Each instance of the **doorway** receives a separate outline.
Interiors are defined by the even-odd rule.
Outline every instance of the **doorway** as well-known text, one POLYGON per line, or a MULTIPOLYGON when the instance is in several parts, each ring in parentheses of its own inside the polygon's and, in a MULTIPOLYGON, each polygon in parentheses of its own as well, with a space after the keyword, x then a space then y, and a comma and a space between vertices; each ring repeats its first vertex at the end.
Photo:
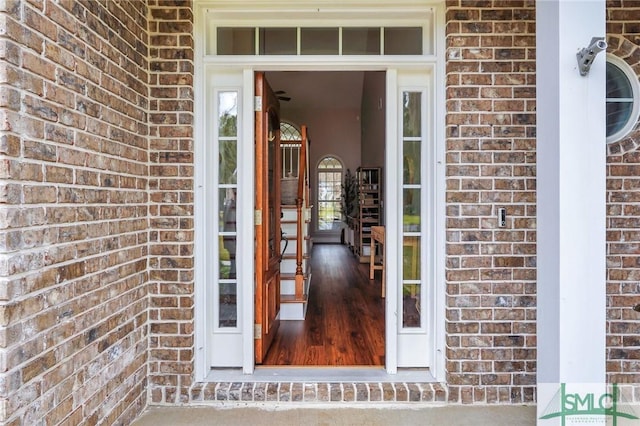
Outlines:
MULTIPOLYGON (((384 118, 380 120, 384 123, 382 151, 384 159, 380 175, 384 205, 381 216, 386 229, 385 248, 386 291, 384 301, 384 363, 387 374, 395 374, 398 367, 427 367, 441 350, 432 344, 434 333, 443 317, 434 310, 434 303, 443 293, 436 293, 436 246, 441 232, 437 232, 435 211, 437 182, 444 182, 436 173, 436 145, 434 141, 433 74, 430 68, 401 71, 393 69, 371 73, 384 76, 384 97, 372 103, 384 118)), ((255 338, 262 330, 255 313, 255 266, 252 260, 256 254, 255 239, 256 226, 266 218, 257 214, 255 175, 255 71, 250 68, 227 70, 211 67, 206 69, 212 86, 210 101, 212 116, 216 118, 208 123, 212 143, 203 149, 208 153, 208 163, 201 161, 200 168, 213 184, 202 188, 210 204, 199 202, 201 223, 208 223, 207 243, 200 244, 205 250, 200 252, 204 258, 218 260, 206 264, 207 268, 200 269, 201 282, 209 283, 208 304, 199 308, 209 319, 211 325, 204 329, 210 336, 205 347, 209 354, 209 367, 242 367, 245 374, 252 374, 256 366, 255 338), (224 223, 210 218, 225 217, 223 206, 234 205, 237 226, 227 229, 224 223), (206 169, 203 164, 219 164, 228 174, 220 175, 217 168, 206 169), (205 207, 220 213, 205 214, 205 207), (210 242, 221 241, 223 246, 210 242)), ((365 109, 361 108, 350 115, 358 130, 358 140, 368 142, 362 122, 365 109)), ((312 145, 318 142, 313 129, 330 127, 335 121, 336 112, 329 109, 334 120, 310 126, 312 145)), ((364 154, 356 159, 354 167, 364 163, 364 154)), ((306 66, 301 74, 317 75, 306 66)), ((373 150, 361 147, 359 152, 370 155, 373 150)), ((339 115, 350 116, 347 112, 339 110, 339 115)), ((370 189, 381 189, 367 183, 370 189)))
MULTIPOLYGON (((395 375, 403 367, 434 368, 434 377, 444 377, 444 223, 445 141, 444 122, 444 7, 415 0, 403 5, 379 2, 379 8, 348 0, 334 9, 321 9, 287 1, 257 9, 243 4, 229 8, 227 3, 211 0, 196 7, 196 61, 195 194, 195 284, 195 378, 201 380, 219 368, 240 368, 243 374, 255 373, 255 339, 258 329, 255 316, 255 225, 261 218, 256 211, 254 119, 256 104, 254 89, 255 72, 275 73, 292 72, 340 72, 367 73, 378 70, 385 78, 385 105, 378 104, 385 129, 376 133, 385 140, 383 165, 386 274, 384 361, 386 374, 395 375), (235 207, 237 226, 228 229, 221 220, 226 203, 235 207), (418 315, 404 315, 408 308, 417 309, 418 315), (220 167, 226 164, 229 175, 220 175, 220 167)), ((323 127, 310 126, 312 140, 318 139, 314 133, 323 127)), ((334 103, 342 100, 341 95, 328 100, 334 103)), ((361 134, 359 139, 368 141, 371 137, 361 134)))
MULTIPOLYGON (((369 280, 368 257, 363 256, 362 249, 369 249, 369 230, 364 231, 362 244, 366 247, 341 245, 341 233, 347 233, 347 214, 358 217, 357 208, 350 212, 334 212, 334 225, 327 228, 325 214, 321 208, 327 204, 326 196, 330 193, 340 192, 344 175, 328 183, 336 188, 324 188, 328 184, 320 178, 324 159, 331 158, 340 163, 345 174, 355 175, 355 170, 362 166, 382 169, 385 159, 385 71, 316 71, 294 72, 272 71, 264 73, 266 83, 278 95, 281 121, 298 126, 305 124, 310 135, 309 158, 310 213, 309 236, 314 242, 305 265, 310 281, 306 302, 304 319, 290 319, 282 321, 274 339, 274 344, 260 364, 265 365, 384 366, 384 300, 380 295, 381 273, 376 274, 377 281, 369 280)), ((286 272, 288 262, 282 262, 283 298, 287 297, 286 272)), ((384 225, 384 217, 379 213, 379 225, 384 225)), ((283 302, 283 308, 290 306, 283 302)), ((283 168, 282 175, 288 174, 283 168)))

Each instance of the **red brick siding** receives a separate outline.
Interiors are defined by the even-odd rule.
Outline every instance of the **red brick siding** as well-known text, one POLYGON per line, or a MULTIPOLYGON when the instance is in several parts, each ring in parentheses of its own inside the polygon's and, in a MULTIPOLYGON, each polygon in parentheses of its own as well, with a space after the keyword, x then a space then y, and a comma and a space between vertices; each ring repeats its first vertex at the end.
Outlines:
POLYGON ((446 94, 447 98, 446 139, 447 166, 446 177, 446 286, 447 378, 450 402, 531 402, 534 398, 536 362, 536 291, 535 226, 536 204, 535 190, 535 3, 531 1, 448 1, 446 13, 446 94), (497 211, 500 206, 507 209, 507 227, 498 228, 497 211))
MULTIPOLYGON (((191 0, 150 0, 143 2, 86 1, 68 2, 8 0, 0 14, 7 30, 0 40, 0 58, 8 64, 0 76, 0 309, 1 317, 0 402, 9 424, 33 424, 39 417, 53 423, 127 423, 147 401, 177 403, 192 401, 193 343, 193 190, 193 16, 191 0)), ((446 1, 447 165, 447 378, 450 402, 533 402, 535 383, 535 1, 454 1, 446 1), (507 208, 508 227, 497 228, 496 209, 507 208)), ((608 146, 608 371, 612 382, 638 382, 638 314, 630 308, 640 302, 637 190, 640 186, 640 159, 637 132, 624 141, 608 146)), ((638 2, 608 1, 608 50, 625 59, 640 72, 638 2)))
MULTIPOLYGON (((640 313, 633 310, 634 306, 640 303, 640 153, 640 122, 634 131, 625 139, 608 145, 607 220, 607 367, 608 381, 620 383, 640 383, 640 313)), ((607 32, 608 52, 623 59, 640 75, 640 2, 626 1, 607 1, 607 32)))
POLYGON ((194 354, 194 322, 193 307, 194 282, 193 243, 194 239, 193 202, 194 180, 193 151, 193 13, 190 1, 149 1, 150 67, 150 111, 149 115, 150 137, 150 298, 149 318, 150 322, 149 374, 151 402, 179 403, 188 401, 188 390, 192 382, 194 354))
POLYGON ((0 421, 10 425, 57 424, 128 423, 146 403, 148 302, 148 157, 147 14, 144 2, 86 1, 29 1, 9 0, 1 2, 0 60, 4 61, 0 79, 0 284, 1 345, 0 370, 0 421))

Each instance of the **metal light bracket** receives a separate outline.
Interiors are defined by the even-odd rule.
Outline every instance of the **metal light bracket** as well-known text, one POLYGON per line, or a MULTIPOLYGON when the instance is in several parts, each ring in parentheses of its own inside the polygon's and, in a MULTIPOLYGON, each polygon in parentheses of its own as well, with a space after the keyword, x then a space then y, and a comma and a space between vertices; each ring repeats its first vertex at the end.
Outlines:
POLYGON ((576 55, 579 69, 581 76, 586 76, 589 72, 590 68, 598 53, 599 53, 607 48, 607 44, 604 39, 604 37, 593 37, 591 41, 589 46, 580 50, 576 55))

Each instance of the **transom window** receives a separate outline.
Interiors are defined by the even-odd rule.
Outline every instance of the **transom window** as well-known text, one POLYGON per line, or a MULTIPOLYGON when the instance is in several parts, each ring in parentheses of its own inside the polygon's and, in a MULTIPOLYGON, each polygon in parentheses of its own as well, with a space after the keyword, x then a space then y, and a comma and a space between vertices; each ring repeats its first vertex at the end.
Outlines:
POLYGON ((637 76, 629 65, 623 60, 613 55, 607 55, 606 78, 606 128, 607 142, 615 142, 624 138, 636 127, 640 113, 640 84, 637 76))
POLYGON ((336 158, 332 156, 327 156, 321 160, 318 166, 318 202, 319 206, 318 213, 318 230, 323 231, 327 231, 336 230, 340 228, 342 221, 341 201, 342 177, 343 167, 341 162, 336 158))
POLYGON ((426 54, 424 46, 424 30, 422 26, 380 27, 236 27, 218 26, 215 33, 215 55, 382 55, 421 55, 426 54))

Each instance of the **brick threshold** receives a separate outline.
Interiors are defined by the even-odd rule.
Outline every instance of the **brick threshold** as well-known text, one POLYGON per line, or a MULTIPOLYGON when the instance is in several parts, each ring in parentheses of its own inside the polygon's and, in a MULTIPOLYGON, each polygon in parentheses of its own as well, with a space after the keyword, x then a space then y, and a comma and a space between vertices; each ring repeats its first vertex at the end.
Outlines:
POLYGON ((189 390, 188 400, 183 402, 203 404, 229 402, 263 403, 267 402, 288 403, 402 403, 422 402, 445 403, 448 399, 448 390, 444 384, 436 382, 325 382, 297 381, 290 382, 280 381, 269 382, 244 381, 240 382, 197 382, 189 390))

